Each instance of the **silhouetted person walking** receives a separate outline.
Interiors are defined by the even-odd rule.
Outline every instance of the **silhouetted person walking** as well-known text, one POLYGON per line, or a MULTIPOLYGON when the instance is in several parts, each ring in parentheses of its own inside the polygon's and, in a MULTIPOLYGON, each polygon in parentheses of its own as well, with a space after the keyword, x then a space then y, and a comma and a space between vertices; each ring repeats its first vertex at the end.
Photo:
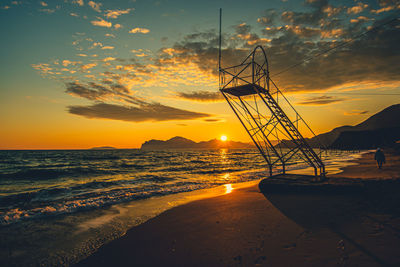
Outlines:
POLYGON ((380 170, 382 166, 383 164, 384 162, 385 164, 385 156, 381 149, 379 148, 378 148, 375 154, 375 160, 377 161, 378 167, 380 170))

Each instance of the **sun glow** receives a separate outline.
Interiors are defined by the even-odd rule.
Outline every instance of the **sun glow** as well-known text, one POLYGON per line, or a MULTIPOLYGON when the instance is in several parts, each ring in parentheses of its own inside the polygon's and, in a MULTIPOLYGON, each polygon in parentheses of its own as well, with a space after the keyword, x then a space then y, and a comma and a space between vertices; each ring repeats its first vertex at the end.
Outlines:
POLYGON ((228 137, 227 139, 227 136, 223 135, 220 137, 220 140, 224 142, 227 141, 228 137))

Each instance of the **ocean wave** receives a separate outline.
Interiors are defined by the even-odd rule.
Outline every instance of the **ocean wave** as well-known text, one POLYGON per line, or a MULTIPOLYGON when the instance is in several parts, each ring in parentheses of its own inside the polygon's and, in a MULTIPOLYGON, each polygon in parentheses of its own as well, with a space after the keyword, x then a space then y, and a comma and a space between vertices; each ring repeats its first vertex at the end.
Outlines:
POLYGON ((54 179, 67 176, 71 177, 87 175, 115 174, 115 171, 111 170, 102 169, 94 167, 75 167, 53 168, 41 168, 29 167, 27 168, 23 168, 15 172, 4 173, 0 173, 0 180, 10 179, 31 180, 39 180, 54 179))
POLYGON ((91 194, 87 194, 80 196, 82 198, 71 199, 53 203, 46 203, 45 205, 31 208, 27 207, 21 207, 0 211, 0 225, 6 225, 18 222, 24 220, 39 218, 45 216, 51 216, 77 212, 79 211, 97 208, 134 200, 179 193, 201 189, 210 186, 202 183, 184 183, 168 187, 152 185, 146 188, 116 189, 105 192, 95 192, 91 194))
MULTIPOLYGON (((7 156, 13 163, 0 165, 0 183, 2 187, 0 199, 0 224, 8 224, 32 218, 76 212, 86 209, 92 209, 127 201, 182 192, 190 191, 222 184, 246 181, 258 179, 258 175, 244 175, 243 172, 258 170, 267 167, 264 161, 254 150, 248 151, 228 151, 224 154, 217 151, 179 151, 149 152, 116 150, 114 151, 52 151, 14 152, 0 153, 1 159, 6 160, 7 156)), ((328 156, 327 164, 333 164, 340 158, 350 158, 347 154, 338 156, 328 156)), ((287 169, 300 169, 308 167, 300 164, 288 164, 287 169)))
MULTIPOLYGON (((72 198, 77 195, 83 196, 83 194, 77 194, 80 192, 85 192, 86 196, 90 196, 93 190, 100 189, 112 188, 112 186, 119 186, 123 184, 123 181, 93 181, 87 183, 79 184, 68 187, 55 187, 37 190, 35 191, 25 192, 3 196, 0 197, 0 209, 4 209, 5 207, 22 206, 31 206, 38 205, 35 203, 53 202, 59 199, 65 199, 72 198), (89 189, 89 191, 85 191, 89 189)), ((94 193, 98 194, 99 192, 94 193)))
POLYGON ((243 168, 222 168, 220 169, 201 170, 195 170, 191 171, 191 173, 196 174, 217 174, 233 172, 238 172, 243 170, 243 168))
POLYGON ((85 155, 81 157, 81 160, 88 161, 94 161, 111 160, 118 160, 122 158, 120 156, 112 155, 85 155))

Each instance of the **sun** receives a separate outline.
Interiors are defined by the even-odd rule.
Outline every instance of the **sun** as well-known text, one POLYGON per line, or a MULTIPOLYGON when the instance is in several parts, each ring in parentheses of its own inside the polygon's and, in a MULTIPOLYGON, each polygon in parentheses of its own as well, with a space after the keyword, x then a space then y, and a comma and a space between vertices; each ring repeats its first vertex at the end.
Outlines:
POLYGON ((228 140, 226 139, 228 139, 226 135, 222 135, 220 138, 220 140, 224 142, 228 140))

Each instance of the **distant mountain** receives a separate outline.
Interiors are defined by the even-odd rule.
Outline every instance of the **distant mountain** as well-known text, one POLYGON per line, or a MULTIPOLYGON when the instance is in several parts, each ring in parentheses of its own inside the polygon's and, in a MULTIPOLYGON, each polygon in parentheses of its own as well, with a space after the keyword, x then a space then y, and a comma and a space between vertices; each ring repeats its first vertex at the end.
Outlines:
POLYGON ((318 135, 315 137, 307 140, 311 146, 317 146, 318 142, 328 147, 333 148, 356 149, 362 149, 375 148, 379 146, 390 146, 400 139, 400 104, 396 104, 388 107, 372 116, 359 124, 352 126, 344 126, 336 128, 329 132, 318 135))
MULTIPOLYGON (((344 126, 338 127, 329 132, 321 134, 307 140, 312 147, 319 147, 319 143, 329 148, 350 149, 366 149, 375 148, 381 146, 392 146, 396 141, 400 140, 400 104, 396 104, 384 109, 362 122, 354 126, 344 126)), ((183 149, 211 149, 226 148, 237 149, 256 148, 252 143, 246 143, 230 141, 223 142, 219 140, 215 139, 207 141, 197 142, 178 136, 165 141, 159 140, 149 140, 142 144, 141 149, 146 150, 183 149)), ((283 140, 282 143, 288 147, 292 146, 291 141, 283 140)))
POLYGON ((144 150, 164 150, 187 149, 195 149, 193 150, 202 149, 217 149, 222 148, 237 149, 241 149, 256 148, 252 144, 232 141, 225 141, 225 142, 215 139, 207 141, 195 142, 191 140, 181 137, 177 136, 165 141, 161 140, 149 140, 142 144, 141 149, 144 150))
POLYGON ((109 146, 100 146, 102 147, 97 147, 89 148, 92 150, 109 150, 116 149, 116 148, 109 146))
POLYGON ((165 141, 161 140, 154 140, 154 139, 147 141, 141 145, 141 149, 146 150, 153 150, 174 149, 186 149, 195 147, 197 143, 191 140, 181 137, 177 136, 165 141))

